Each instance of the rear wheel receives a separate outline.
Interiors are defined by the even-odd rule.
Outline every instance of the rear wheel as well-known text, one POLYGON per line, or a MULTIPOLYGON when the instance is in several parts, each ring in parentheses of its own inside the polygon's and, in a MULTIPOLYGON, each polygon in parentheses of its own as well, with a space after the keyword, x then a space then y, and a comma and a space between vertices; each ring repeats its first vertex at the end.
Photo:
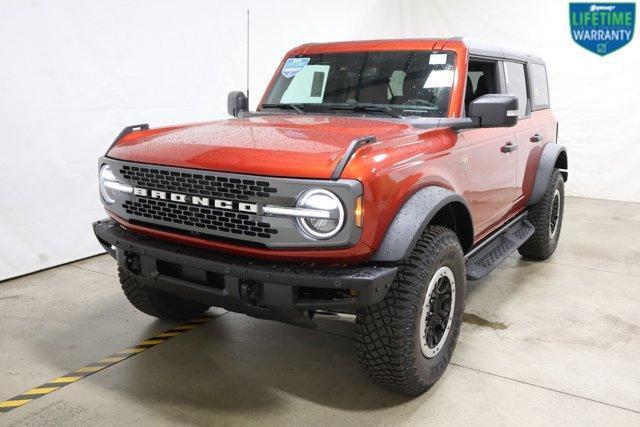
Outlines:
POLYGON ((375 382, 406 394, 418 395, 430 388, 444 372, 452 356, 460 329, 464 307, 466 279, 463 253, 457 237, 452 230, 439 226, 429 226, 421 236, 407 261, 403 262, 386 297, 378 304, 358 310, 356 320, 356 352, 361 366, 366 374, 375 382))
POLYGON ((527 258, 542 260, 548 259, 554 252, 557 246, 561 230, 564 207, 564 180, 559 170, 555 169, 553 172, 544 195, 541 200, 530 208, 526 219, 536 228, 534 233, 518 250, 521 255, 527 258))
POLYGON ((192 319, 199 316, 208 310, 209 306, 204 304, 187 300, 177 296, 156 290, 144 285, 144 279, 131 273, 125 269, 118 267, 119 279, 123 290, 130 303, 139 310, 149 315, 160 319, 172 321, 183 321, 192 319))

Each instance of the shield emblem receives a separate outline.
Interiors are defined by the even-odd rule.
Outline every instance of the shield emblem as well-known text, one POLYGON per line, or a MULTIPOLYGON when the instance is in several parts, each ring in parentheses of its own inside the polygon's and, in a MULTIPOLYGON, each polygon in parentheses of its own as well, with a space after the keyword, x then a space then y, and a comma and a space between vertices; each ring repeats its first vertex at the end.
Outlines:
POLYGON ((586 49, 599 55, 604 56, 617 50, 629 43, 633 36, 635 24, 635 3, 569 3, 570 24, 572 37, 575 42, 586 49))
POLYGON ((307 64, 310 60, 310 58, 289 58, 285 63, 282 69, 282 75, 287 78, 292 77, 301 71, 307 64))

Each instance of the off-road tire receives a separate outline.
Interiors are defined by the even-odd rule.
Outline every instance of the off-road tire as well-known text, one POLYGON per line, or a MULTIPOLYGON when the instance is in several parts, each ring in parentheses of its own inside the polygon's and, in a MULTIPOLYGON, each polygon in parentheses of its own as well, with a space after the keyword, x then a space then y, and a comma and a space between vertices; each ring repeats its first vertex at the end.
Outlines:
POLYGON ((143 285, 143 279, 120 267, 118 269, 119 279, 124 293, 131 304, 142 312, 157 318, 170 321, 183 321, 192 319, 199 316, 208 310, 209 306, 207 305, 183 299, 183 298, 159 291, 143 285))
POLYGON ((538 260, 546 260, 553 254, 557 246, 562 226, 562 222, 564 207, 564 181, 559 169, 554 169, 546 189, 543 197, 534 205, 530 208, 526 219, 534 226, 535 232, 518 250, 523 257, 538 260), (552 211, 555 192, 559 191, 559 215, 555 227, 555 232, 552 237, 550 231, 550 226, 552 219, 552 211))
POLYGON ((355 332, 357 357, 365 374, 378 384, 409 395, 418 395, 429 389, 443 374, 452 356, 460 329, 464 307, 466 280, 464 257, 458 238, 452 230, 439 226, 428 226, 417 242, 409 258, 401 263, 396 277, 384 299, 379 304, 357 310, 355 332), (450 267, 455 279, 454 307, 450 330, 442 342, 442 348, 435 356, 428 358, 423 355, 419 333, 422 310, 429 283, 434 275, 443 266, 450 267))

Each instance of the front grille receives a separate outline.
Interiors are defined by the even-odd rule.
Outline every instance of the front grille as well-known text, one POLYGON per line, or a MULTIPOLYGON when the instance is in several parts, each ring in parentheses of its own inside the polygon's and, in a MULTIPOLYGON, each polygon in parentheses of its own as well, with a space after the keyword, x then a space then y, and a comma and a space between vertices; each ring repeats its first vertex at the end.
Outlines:
MULTIPOLYGON (((139 196, 123 201, 122 208, 131 218, 200 234, 222 236, 244 240, 259 240, 270 239, 279 232, 271 223, 263 220, 261 216, 249 213, 224 210, 210 206, 194 205, 139 196)), ((217 198, 234 201, 258 203, 279 191, 267 181, 251 177, 237 177, 206 171, 195 171, 160 166, 121 164, 118 169, 120 175, 135 187, 202 197, 217 198)))
POLYGON ((119 172, 126 179, 137 187, 209 197, 220 197, 225 199, 246 201, 258 198, 267 198, 278 191, 266 181, 225 177, 207 174, 173 171, 162 168, 158 169, 151 167, 143 167, 128 165, 122 165, 119 172))
POLYGON ((267 222, 256 221, 254 216, 246 214, 233 212, 226 212, 202 206, 192 206, 166 201, 149 199, 138 197, 136 201, 126 200, 123 204, 126 213, 135 217, 151 219, 178 226, 182 225, 199 228, 204 232, 216 231, 254 237, 269 238, 279 232, 267 222))
POLYGON ((265 205, 294 207, 299 196, 309 188, 330 188, 342 201, 346 212, 354 211, 356 198, 362 194, 362 185, 356 180, 325 181, 321 180, 262 176, 169 166, 138 163, 103 157, 99 164, 108 164, 117 178, 135 189, 130 193, 120 192, 113 204, 107 204, 107 209, 114 215, 133 224, 174 233, 180 233, 205 239, 238 243, 255 247, 279 248, 338 247, 354 244, 360 238, 361 232, 348 217, 342 230, 333 238, 320 242, 311 239, 301 232, 294 217, 264 214, 262 209, 265 205))

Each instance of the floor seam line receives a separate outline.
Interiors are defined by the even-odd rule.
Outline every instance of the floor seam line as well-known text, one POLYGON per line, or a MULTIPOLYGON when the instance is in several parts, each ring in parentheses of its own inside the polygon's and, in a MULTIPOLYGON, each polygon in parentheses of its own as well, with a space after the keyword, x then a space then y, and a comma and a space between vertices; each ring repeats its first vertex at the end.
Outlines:
POLYGON ((547 262, 555 265, 568 266, 573 268, 584 269, 615 274, 634 277, 636 278, 640 278, 640 274, 622 272, 618 271, 614 271, 601 268, 592 267, 584 266, 580 266, 572 264, 564 263, 553 260, 548 260, 547 262))
POLYGON ((483 374, 526 385, 568 396, 591 402, 600 404, 630 412, 640 414, 640 410, 629 408, 587 397, 564 391, 541 385, 536 384, 490 372, 475 368, 451 362, 450 363, 451 365, 483 374))
POLYGON ((84 267, 71 264, 68 265, 68 266, 83 270, 110 277, 116 278, 117 276, 106 273, 99 271, 91 269, 84 267))
POLYGON ((61 263, 50 267, 39 268, 36 270, 3 279, 0 280, 0 284, 18 279, 19 279, 40 273, 44 272, 61 267, 70 265, 74 263, 106 255, 106 252, 103 252, 85 257, 66 262, 61 263))

